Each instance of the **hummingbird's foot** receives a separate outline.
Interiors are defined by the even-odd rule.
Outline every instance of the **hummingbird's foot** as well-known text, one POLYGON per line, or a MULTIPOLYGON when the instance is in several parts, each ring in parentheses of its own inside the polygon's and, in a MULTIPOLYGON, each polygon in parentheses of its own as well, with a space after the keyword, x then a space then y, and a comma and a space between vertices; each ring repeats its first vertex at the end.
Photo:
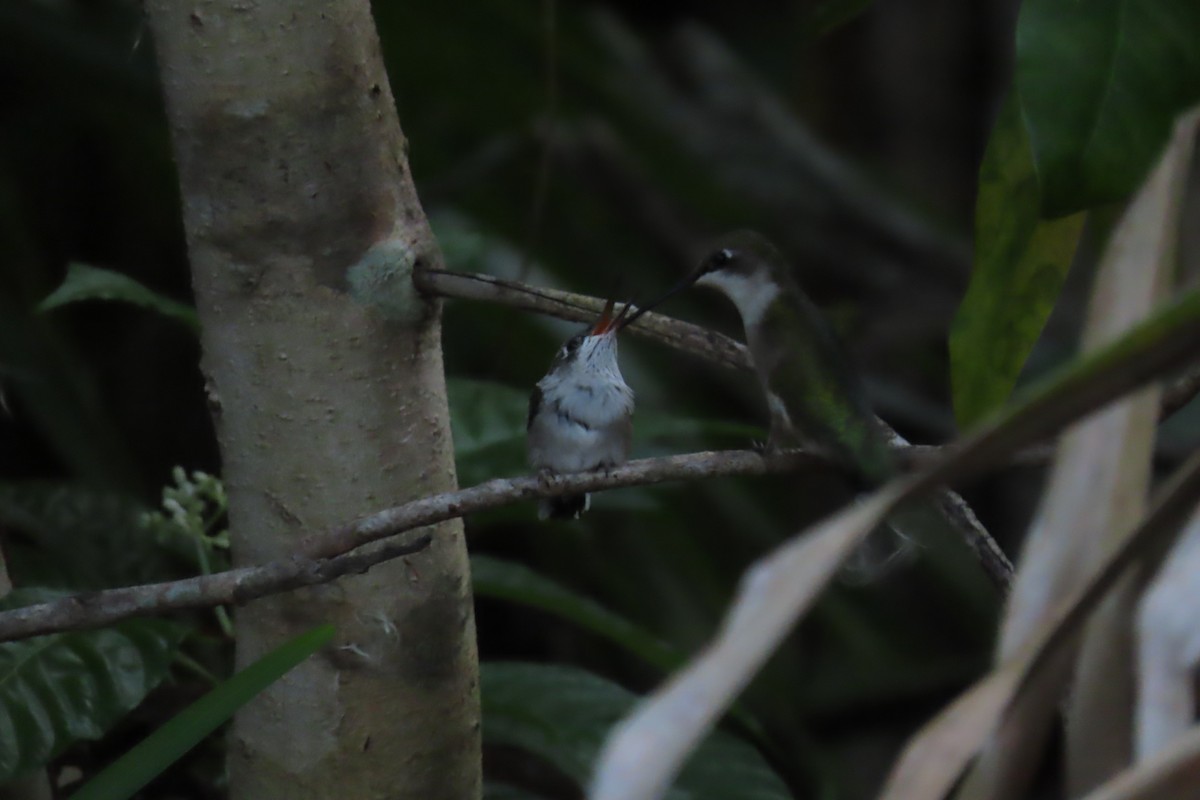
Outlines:
POLYGON ((611 461, 600 461, 590 468, 591 472, 600 474, 606 477, 610 476, 612 472, 618 465, 618 463, 611 461))
POLYGON ((753 451, 764 457, 776 455, 783 449, 778 442, 778 441, 769 436, 766 440, 751 440, 750 447, 753 451))
POLYGON ((551 487, 554 483, 559 474, 553 470, 544 467, 539 469, 535 474, 540 488, 547 489, 551 487))

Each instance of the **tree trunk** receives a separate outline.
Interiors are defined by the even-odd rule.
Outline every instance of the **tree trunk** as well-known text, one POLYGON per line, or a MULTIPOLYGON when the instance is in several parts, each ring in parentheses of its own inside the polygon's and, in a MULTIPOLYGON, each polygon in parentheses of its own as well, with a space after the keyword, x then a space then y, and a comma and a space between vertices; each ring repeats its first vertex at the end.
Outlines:
MULTIPOLYGON (((405 148, 367 0, 264 2, 149 0, 147 10, 158 54, 178 169, 197 307, 203 323, 204 366, 221 447, 236 565, 257 563, 290 554, 301 535, 353 519, 360 514, 456 486, 440 349, 439 308, 415 294, 409 275, 415 262, 438 266, 439 256, 409 175, 405 148)), ((460 523, 439 525, 430 550, 330 585, 256 601, 237 612, 237 667, 242 668, 292 635, 328 620, 337 626, 337 643, 290 673, 236 716, 228 751, 233 798, 472 798, 480 793, 479 721, 476 656, 468 568, 460 523)))

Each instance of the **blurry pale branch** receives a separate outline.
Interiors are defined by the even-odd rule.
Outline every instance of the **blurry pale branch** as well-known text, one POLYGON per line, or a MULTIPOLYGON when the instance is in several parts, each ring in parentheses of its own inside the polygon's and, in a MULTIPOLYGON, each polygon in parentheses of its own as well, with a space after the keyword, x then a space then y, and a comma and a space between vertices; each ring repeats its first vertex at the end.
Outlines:
MULTIPOLYGON (((1097 267, 1082 344, 1087 350, 1118 338, 1173 294, 1182 208, 1199 116, 1191 113, 1181 118, 1160 159, 1110 235, 1110 242, 1097 267)), ((1067 794, 1079 797, 1121 771, 1131 762, 1134 719, 1132 700, 1138 694, 1133 649, 1133 620, 1145 577, 1131 574, 1111 588, 1087 625, 1069 688, 1065 679, 1055 700, 1065 698, 1067 794)), ((1057 513, 1061 536, 1058 552, 1064 562, 1116 546, 1144 513, 1152 484, 1154 447, 1161 397, 1159 387, 1150 387, 1092 421, 1088 421, 1064 438, 1057 461, 1064 462, 1069 452, 1076 461, 1065 482, 1089 484, 1091 498, 1077 496, 1073 502, 1079 511, 1073 520, 1064 505, 1057 513)))
POLYGON ((1076 591, 1055 608, 1052 618, 1038 629, 1032 641, 1012 658, 979 681, 912 738, 893 772, 882 796, 883 800, 910 800, 944 796, 957 782, 962 772, 1012 703, 1020 696, 1040 670, 1059 656, 1064 646, 1073 641, 1091 611, 1134 561, 1161 548, 1195 506, 1200 492, 1200 452, 1189 459, 1160 491, 1148 514, 1135 529, 1129 532, 1119 547, 1109 553, 1091 569, 1076 591))
MULTIPOLYGON (((1019 657, 1060 603, 1074 593, 1101 557, 1116 548, 1143 517, 1151 483, 1153 450, 1160 398, 1158 386, 1152 386, 1077 424, 1061 438, 1048 481, 1023 549, 1023 560, 1002 625, 997 661, 1002 664, 1019 657)), ((1133 574, 1110 588, 1102 605, 1094 613, 1082 638, 1060 645, 1056 656, 1031 675, 1019 697, 1014 698, 956 796, 976 800, 995 800, 1026 794, 1041 753, 1049 739, 1061 703, 1065 703, 1067 795, 1077 798, 1122 769, 1131 759, 1134 696, 1133 611, 1142 587, 1133 574)), ((1182 119, 1156 167, 1122 215, 1097 266, 1081 345, 1086 353, 1119 338, 1153 312, 1171 293, 1179 219, 1197 119, 1194 115, 1182 119)))
POLYGON ((1193 609, 1200 594, 1200 516, 1198 512, 1183 530, 1158 569, 1154 569, 1156 558, 1146 558, 1140 566, 1138 578, 1152 575, 1139 598, 1135 617, 1136 641, 1129 647, 1137 654, 1133 670, 1137 683, 1135 716, 1131 731, 1124 732, 1133 743, 1134 758, 1138 763, 1153 760, 1166 751, 1194 725, 1197 693, 1195 674, 1200 661, 1200 636, 1196 636, 1196 621, 1193 615, 1180 613, 1181 609, 1193 609))
POLYGON ((363 572, 378 563, 424 550, 431 542, 429 535, 364 550, 357 549, 380 540, 435 523, 536 498, 666 482, 730 476, 777 474, 824 462, 821 458, 798 450, 765 455, 749 450, 709 452, 632 461, 604 473, 582 473, 544 478, 532 476, 492 480, 466 489, 433 495, 364 517, 334 530, 297 539, 297 552, 292 558, 177 581, 92 592, 0 613, 0 641, 59 631, 96 627, 132 617, 225 604, 242 604, 262 596, 331 581, 344 575, 363 572))
POLYGON ((1122 772, 1086 796, 1083 800, 1176 800, 1187 796, 1194 791, 1200 771, 1200 726, 1191 726, 1191 729, 1182 734, 1160 753, 1150 759, 1122 772))
POLYGON ((1159 420, 1161 421, 1169 417, 1189 404, 1200 392, 1200 364, 1197 364, 1170 384, 1163 392, 1159 412, 1159 420))
MULTIPOLYGON (((752 678, 824 589, 850 551, 903 502, 948 480, 960 480, 1010 455, 1193 357, 1200 344, 1200 291, 1191 292, 1120 339, 1081 359, 1027 393, 1019 404, 965 439, 945 448, 937 459, 916 474, 892 482, 829 519, 798 534, 747 570, 718 635, 692 663, 677 673, 614 730, 597 767, 591 800, 649 800, 662 796, 693 747, 752 678)), ((1194 503, 1200 484, 1199 455, 1188 464, 1146 522, 1143 532, 1158 533, 1194 503)), ((992 709, 996 695, 1020 686, 1025 677, 985 692, 992 709)), ((1086 600, 1094 602, 1107 586, 1090 581, 1086 600)), ((922 794, 900 794, 896 797, 942 797, 933 791, 922 794)), ((943 742, 946 747, 962 747, 952 734, 943 742)), ((1102 576, 1110 583, 1121 571, 1112 568, 1102 576)), ((1069 613, 1079 616, 1078 604, 1069 613)))

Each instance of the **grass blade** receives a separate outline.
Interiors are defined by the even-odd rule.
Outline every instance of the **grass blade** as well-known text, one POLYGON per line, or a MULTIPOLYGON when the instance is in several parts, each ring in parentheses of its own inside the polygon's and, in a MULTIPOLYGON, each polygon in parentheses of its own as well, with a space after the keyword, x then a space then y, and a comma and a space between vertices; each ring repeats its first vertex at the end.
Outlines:
POLYGON ((241 671, 184 710, 104 770, 72 796, 72 800, 120 800, 131 796, 227 720, 243 705, 332 639, 334 632, 333 625, 322 625, 292 639, 241 671))

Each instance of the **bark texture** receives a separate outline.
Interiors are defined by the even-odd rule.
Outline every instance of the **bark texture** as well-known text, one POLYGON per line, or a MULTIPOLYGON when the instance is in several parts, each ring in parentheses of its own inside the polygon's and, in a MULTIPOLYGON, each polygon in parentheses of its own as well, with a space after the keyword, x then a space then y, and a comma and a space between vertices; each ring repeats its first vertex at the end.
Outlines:
MULTIPOLYGON (((438 308, 413 292, 413 264, 440 265, 440 257, 417 199, 367 0, 271 2, 151 0, 146 4, 161 69, 180 181, 194 286, 203 328, 204 363, 223 458, 236 565, 260 563, 290 555, 301 534, 456 485, 442 369, 438 308)), ((459 520, 438 525, 430 549, 332 584, 255 601, 237 614, 237 665, 245 666, 296 633, 327 620, 338 626, 337 644, 297 668, 237 715, 230 741, 230 781, 234 798, 472 798, 481 791, 477 663, 466 551, 459 520)))

